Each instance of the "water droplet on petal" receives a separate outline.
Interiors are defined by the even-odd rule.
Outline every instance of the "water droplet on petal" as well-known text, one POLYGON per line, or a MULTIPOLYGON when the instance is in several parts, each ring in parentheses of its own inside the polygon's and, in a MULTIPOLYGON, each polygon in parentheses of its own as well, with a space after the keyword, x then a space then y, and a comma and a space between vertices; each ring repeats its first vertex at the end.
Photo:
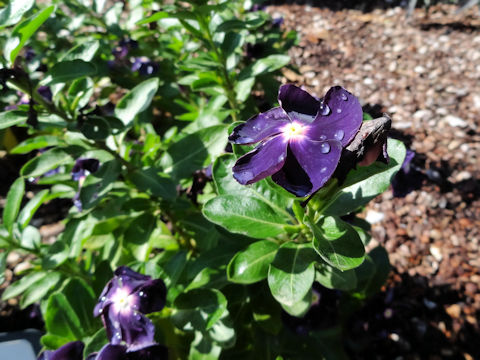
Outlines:
POLYGON ((322 167, 320 170, 321 174, 322 173, 326 172, 327 168, 328 167, 322 167))
POLYGON ((99 309, 98 313, 99 311, 99 314, 101 314, 103 313, 103 309, 99 309))
POLYGON ((342 111, 342 109, 341 108, 337 108, 336 112, 339 113, 343 112, 342 111))
POLYGON ((344 130, 340 129, 341 130, 336 131, 334 135, 334 137, 335 139, 340 141, 344 138, 345 134, 344 130))
POLYGON ((102 296, 100 300, 103 302, 106 301, 106 297, 104 296, 102 296))
POLYGON ((348 99, 348 98, 346 94, 342 92, 340 95, 341 99, 345 101, 349 100, 348 99))
POLYGON ((279 163, 283 161, 284 159, 284 155, 283 154, 278 157, 278 161, 279 163))
POLYGON ((330 114, 331 110, 327 104, 321 103, 320 106, 319 113, 324 116, 326 116, 330 114))
POLYGON ((141 297, 145 297, 146 296, 144 292, 142 291, 140 291, 138 295, 141 297))
POLYGON ((322 141, 326 140, 327 136, 326 138, 326 135, 320 135, 319 138, 320 141, 322 141))
POLYGON ((330 145, 326 142, 322 143, 320 147, 320 151, 324 154, 325 154, 329 153, 330 149, 330 145))

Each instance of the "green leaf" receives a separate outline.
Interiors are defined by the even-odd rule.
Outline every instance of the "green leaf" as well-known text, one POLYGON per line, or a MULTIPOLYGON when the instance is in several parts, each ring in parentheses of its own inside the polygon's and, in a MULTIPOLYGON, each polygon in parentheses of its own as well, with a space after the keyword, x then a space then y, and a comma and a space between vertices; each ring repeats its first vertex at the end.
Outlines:
MULTIPOLYGON (((87 105, 94 91, 94 84, 91 78, 87 77, 81 77, 81 78, 74 80, 68 90, 67 97, 68 101, 70 105, 70 111, 74 112, 73 111, 81 109, 87 105)), ((108 123, 107 126, 109 128, 108 123)))
POLYGON ((21 243, 22 247, 29 249, 37 249, 40 247, 41 241, 41 235, 38 229, 32 226, 26 226, 23 231, 21 237, 21 243))
POLYGON ((274 210, 278 213, 283 215, 287 219, 293 220, 291 216, 285 209, 292 206, 293 201, 291 198, 283 196, 277 189, 270 186, 267 180, 262 180, 250 185, 240 185, 233 177, 232 168, 237 160, 233 154, 226 154, 219 157, 214 163, 212 170, 212 175, 219 195, 244 195, 257 198, 265 202, 274 210))
POLYGON ((172 318, 175 325, 179 328, 185 330, 197 330, 204 331, 210 329, 222 316, 226 310, 227 305, 227 301, 225 297, 220 291, 213 289, 195 289, 178 295, 174 302, 176 310, 172 318))
POLYGON ((57 240, 45 250, 48 250, 43 254, 42 263, 42 269, 53 269, 60 265, 67 260, 70 251, 63 240, 57 240))
POLYGON ((60 338, 63 338, 64 343, 82 338, 82 325, 78 316, 72 308, 66 296, 61 293, 54 293, 49 297, 44 316, 46 330, 49 335, 54 335, 60 338))
POLYGON ((163 11, 159 11, 157 12, 156 12, 152 15, 148 17, 137 22, 136 25, 142 25, 157 21, 161 19, 166 18, 170 16, 167 12, 163 11))
POLYGON ((251 94, 251 91, 255 83, 255 77, 249 77, 238 81, 235 85, 236 100, 239 102, 245 102, 251 94))
POLYGON ((83 60, 84 62, 88 62, 92 60, 100 45, 99 40, 89 40, 77 45, 68 51, 59 61, 64 61, 83 60))
POLYGON ((18 54, 25 44, 30 38, 37 30, 50 16, 55 9, 54 4, 37 13, 31 17, 23 21, 16 26, 13 30, 5 45, 4 54, 5 58, 11 64, 13 64, 18 54))
MULTIPOLYGON (((57 145, 59 144, 59 140, 57 136, 47 135, 41 135, 27 139, 19 144, 13 149, 11 151, 12 154, 25 154, 31 151, 57 145)), ((27 115, 25 113, 25 120, 27 115)))
POLYGON ((369 252, 364 263, 359 268, 355 269, 357 277, 359 278, 355 296, 362 298, 367 298, 378 292, 385 283, 391 270, 388 254, 384 248, 379 246, 369 252))
POLYGON ((239 75, 239 79, 242 80, 275 71, 287 65, 290 61, 290 57, 287 55, 282 55, 276 54, 274 55, 270 55, 264 58, 258 59, 254 64, 247 67, 241 71, 239 75))
POLYGON ((227 269, 227 275, 229 280, 237 283, 250 284, 265 279, 268 275, 269 266, 276 254, 279 246, 276 242, 265 240, 253 243, 244 250, 237 253, 229 263, 227 269))
POLYGON ((53 288, 62 280, 61 274, 57 272, 49 272, 45 276, 31 284, 25 290, 20 302, 20 308, 23 309, 30 305, 43 299, 49 292, 53 288))
POLYGON ((101 329, 97 331, 94 335, 85 339, 85 344, 84 355, 85 357, 94 352, 99 352, 104 345, 109 342, 106 332, 105 328, 102 327, 101 329))
POLYGON ((0 285, 2 285, 4 283, 5 279, 6 261, 8 254, 9 254, 8 251, 3 251, 5 252, 0 253, 0 285))
POLYGON ((111 128, 107 120, 100 116, 91 115, 86 118, 81 127, 80 130, 85 137, 92 140, 103 140, 107 138, 111 133, 111 128))
POLYGON ((378 162, 366 167, 359 167, 355 170, 351 170, 342 186, 337 193, 333 195, 332 199, 323 212, 326 215, 336 215, 341 216, 349 213, 360 207, 364 206, 371 200, 386 190, 389 186, 393 178, 400 168, 406 155, 406 150, 404 145, 401 141, 393 139, 388 139, 387 148, 390 159, 389 165, 378 162))
POLYGON ((190 347, 190 351, 188 357, 189 360, 218 360, 221 352, 222 348, 214 342, 209 339, 207 335, 200 331, 195 331, 195 338, 190 347))
POLYGON ((61 292, 67 299, 71 307, 80 321, 82 331, 84 335, 93 335, 98 328, 97 322, 93 316, 93 312, 96 301, 95 295, 92 289, 85 281, 78 278, 71 278, 61 292))
POLYGON ((80 191, 80 199, 84 209, 89 209, 93 207, 101 201, 103 197, 107 195, 120 174, 121 170, 121 163, 115 159, 104 163, 100 167, 98 171, 92 174, 88 175, 83 186, 80 191))
POLYGON ((305 223, 310 229, 314 237, 313 245, 315 249, 325 262, 342 271, 351 269, 360 265, 364 260, 365 256, 365 252, 363 244, 357 233, 352 226, 337 217, 330 216, 321 219, 319 224, 314 224, 309 220, 305 218, 305 223))
POLYGON ((25 189, 24 179, 19 176, 11 186, 8 192, 4 210, 3 211, 3 221, 5 226, 10 233, 12 228, 13 224, 17 218, 19 212, 25 189))
POLYGON ((82 77, 91 76, 95 75, 97 71, 96 66, 92 63, 88 62, 78 59, 74 60, 68 60, 57 63, 45 74, 45 78, 41 82, 42 85, 52 85, 61 83, 65 83, 82 77))
POLYGON ((350 270, 342 271, 336 268, 324 263, 317 263, 315 279, 317 281, 322 285, 330 289, 345 291, 349 291, 355 289, 357 285, 357 279, 356 274, 354 269, 350 270))
POLYGON ((312 290, 310 289, 303 299, 292 305, 281 304, 282 308, 289 314, 296 317, 302 317, 307 313, 310 308, 312 302, 313 294, 312 290))
POLYGON ((20 173, 22 176, 31 177, 36 177, 42 175, 50 170, 57 168, 57 167, 73 160, 71 156, 62 149, 58 148, 54 148, 44 152, 40 155, 35 157, 30 160, 21 168, 20 173))
POLYGON ((2 300, 4 301, 22 294, 27 289, 35 283, 40 281, 49 274, 45 272, 35 272, 24 276, 19 280, 9 285, 5 290, 2 295, 2 300))
POLYGON ((144 213, 134 219, 129 225, 124 234, 124 241, 123 245, 138 261, 147 261, 151 250, 151 246, 149 242, 156 223, 156 218, 152 215, 148 213, 144 213))
POLYGON ((202 129, 186 136, 171 145, 168 149, 161 162, 165 169, 165 172, 170 174, 176 180, 192 176, 193 172, 206 166, 214 160, 214 158, 223 152, 228 141, 227 136, 227 129, 225 125, 217 125, 202 129))
POLYGON ((268 283, 273 296, 282 304, 291 307, 301 301, 308 293, 311 289, 315 274, 314 262, 315 254, 310 244, 300 244, 293 242, 287 242, 280 247, 270 267, 268 275, 268 283))
POLYGON ((206 218, 215 223, 224 227, 232 232, 246 235, 255 238, 261 238, 274 237, 284 233, 284 226, 288 225, 282 216, 275 211, 266 203, 259 199, 251 197, 238 195, 221 195, 210 200, 203 206, 203 212, 206 218))
POLYGON ((159 170, 151 166, 150 168, 139 170, 132 172, 128 175, 128 179, 140 190, 148 193, 154 196, 160 197, 167 200, 173 200, 176 196, 176 190, 175 185, 171 179, 166 174, 162 174, 159 170))
POLYGON ((3 129, 25 122, 26 122, 28 115, 25 111, 16 110, 13 110, 9 111, 0 113, 0 130, 3 129))
POLYGON ((122 121, 125 126, 130 126, 137 115, 148 108, 159 86, 159 78, 151 78, 137 85, 120 99, 115 108, 115 115, 122 121))
POLYGON ((26 227, 30 222, 35 213, 38 209, 49 197, 49 191, 45 189, 39 192, 31 199, 28 202, 21 210, 17 221, 20 225, 22 229, 26 227))
POLYGON ((22 18, 23 14, 29 10, 34 4, 34 0, 10 0, 4 8, 0 10, 0 28, 1 28, 15 24, 22 18))

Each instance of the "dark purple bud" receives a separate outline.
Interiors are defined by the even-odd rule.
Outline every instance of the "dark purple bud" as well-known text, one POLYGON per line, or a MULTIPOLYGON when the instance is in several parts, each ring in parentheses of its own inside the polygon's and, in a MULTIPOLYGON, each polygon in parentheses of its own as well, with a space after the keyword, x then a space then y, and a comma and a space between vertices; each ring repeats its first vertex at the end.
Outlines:
POLYGON ((401 168, 392 180, 392 189, 394 197, 404 197, 412 191, 421 187, 425 175, 414 166, 413 161, 416 155, 414 151, 407 149, 406 156, 403 163, 401 168))
POLYGON ((90 173, 94 173, 98 170, 100 162, 96 159, 90 158, 80 158, 76 160, 76 161, 71 173, 72 174, 72 178, 74 181, 78 181, 82 178, 90 174, 90 173))
POLYGON ((25 53, 24 57, 27 62, 31 62, 34 58, 36 56, 35 52, 32 48, 28 47, 27 47, 25 51, 25 53))
POLYGON ((48 350, 43 352, 38 358, 38 360, 83 360, 83 355, 84 343, 80 341, 74 341, 66 344, 54 351, 48 350))
POLYGON ((151 277, 140 274, 123 265, 115 271, 115 276, 105 287, 94 310, 94 315, 97 316, 101 315, 111 344, 116 345, 121 344, 123 340, 131 349, 141 348, 153 343, 154 327, 150 320, 142 314, 159 311, 164 307, 166 299, 166 289, 165 285, 161 279, 152 280, 151 277))
POLYGON ((52 94, 51 89, 47 86, 40 86, 39 88, 38 86, 37 92, 45 99, 50 102, 52 101, 52 94))
POLYGON ((232 143, 248 145, 261 142, 256 148, 238 159, 233 169, 233 175, 240 184, 250 184, 271 176, 273 181, 299 197, 311 195, 319 189, 330 179, 338 164, 343 149, 353 138, 358 131, 362 122, 363 113, 357 98, 341 87, 333 87, 327 93, 324 99, 320 101, 303 90, 293 85, 283 85, 279 91, 278 99, 280 106, 253 117, 235 128, 229 138, 232 143))
POLYGON ((272 26, 275 27, 279 27, 284 23, 284 19, 283 17, 280 17, 272 19, 272 26))

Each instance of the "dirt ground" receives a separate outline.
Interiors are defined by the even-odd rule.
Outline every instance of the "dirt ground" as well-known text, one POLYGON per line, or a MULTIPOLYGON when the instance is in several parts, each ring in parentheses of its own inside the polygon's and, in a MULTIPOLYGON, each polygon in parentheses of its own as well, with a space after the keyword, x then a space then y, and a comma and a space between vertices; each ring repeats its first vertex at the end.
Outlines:
POLYGON ((375 116, 387 112, 393 119, 392 137, 402 139, 415 154, 410 173, 401 179, 404 192, 411 191, 403 197, 394 197, 391 189, 376 199, 366 210, 366 218, 374 224, 372 230, 375 245, 381 243, 388 251, 393 269, 387 288, 351 321, 351 336, 359 341, 350 347, 356 350, 350 355, 356 359, 480 359, 479 339, 480 291, 480 181, 480 16, 477 9, 457 15, 455 6, 443 5, 435 6, 427 12, 418 8, 410 19, 406 18, 405 10, 399 7, 380 9, 373 6, 359 10, 349 4, 345 9, 340 2, 317 1, 317 6, 292 4, 270 5, 266 10, 275 17, 284 17, 284 28, 297 30, 300 35, 299 45, 291 50, 292 62, 300 71, 284 71, 285 82, 294 82, 321 97, 331 85, 342 85, 361 99, 365 110, 375 116))

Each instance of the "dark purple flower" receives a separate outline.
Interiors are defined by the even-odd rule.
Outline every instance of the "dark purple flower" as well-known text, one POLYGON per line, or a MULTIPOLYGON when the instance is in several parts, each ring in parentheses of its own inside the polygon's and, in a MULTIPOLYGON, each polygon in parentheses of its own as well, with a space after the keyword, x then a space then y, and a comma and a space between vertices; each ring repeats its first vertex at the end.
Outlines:
POLYGON ((284 19, 283 17, 280 17, 272 19, 272 26, 275 27, 279 27, 284 23, 284 19))
POLYGON ((146 76, 151 75, 157 72, 159 68, 158 64, 146 58, 135 58, 134 62, 131 67, 132 72, 133 71, 138 71, 140 75, 146 76))
POLYGON ((116 270, 114 278, 106 285, 94 310, 94 315, 97 316, 101 315, 109 338, 112 345, 120 345, 124 341, 131 351, 136 350, 154 344, 153 338, 154 334, 154 327, 152 323, 144 314, 159 311, 164 307, 166 298, 166 289, 165 285, 161 279, 152 280, 150 276, 146 276, 138 273, 123 265, 116 270))
POLYGON ((392 180, 392 189, 394 197, 405 197, 409 193, 414 190, 420 188, 425 177, 423 173, 411 162, 415 157, 416 153, 409 149, 407 149, 406 156, 402 164, 401 168, 392 180))
POLYGON ((38 86, 37 92, 45 99, 51 102, 52 100, 52 94, 51 89, 47 86, 40 86, 39 88, 38 86))
POLYGON ((235 128, 229 138, 232 143, 243 145, 260 143, 256 148, 238 159, 233 169, 234 178, 242 185, 250 184, 271 176, 276 183, 297 196, 302 197, 312 194, 322 187, 331 177, 337 166, 343 149, 354 137, 361 125, 363 114, 358 99, 340 86, 332 87, 321 102, 305 91, 293 85, 287 84, 280 88, 278 98, 280 106, 255 116, 235 128))
POLYGON ((119 42, 119 44, 112 51, 112 53, 115 57, 117 59, 121 59, 127 56, 130 50, 135 49, 138 47, 138 42, 134 40, 130 39, 124 39, 119 42))
POLYGON ((152 360, 168 360, 168 353, 167 348, 159 344, 155 344, 135 350, 136 351, 130 351, 126 346, 118 345, 114 345, 108 344, 104 346, 96 356, 89 356, 88 360, 141 360, 145 359, 152 360))
POLYGON ((84 343, 80 341, 74 341, 66 344, 62 346, 58 349, 53 351, 49 350, 44 351, 38 358, 38 360, 82 360, 83 358, 84 343))
POLYGON ((75 181, 81 181, 81 179, 86 177, 88 174, 93 173, 97 171, 99 167, 99 162, 97 159, 89 158, 80 158, 76 160, 76 161, 71 173, 72 175, 72 179, 75 181))

